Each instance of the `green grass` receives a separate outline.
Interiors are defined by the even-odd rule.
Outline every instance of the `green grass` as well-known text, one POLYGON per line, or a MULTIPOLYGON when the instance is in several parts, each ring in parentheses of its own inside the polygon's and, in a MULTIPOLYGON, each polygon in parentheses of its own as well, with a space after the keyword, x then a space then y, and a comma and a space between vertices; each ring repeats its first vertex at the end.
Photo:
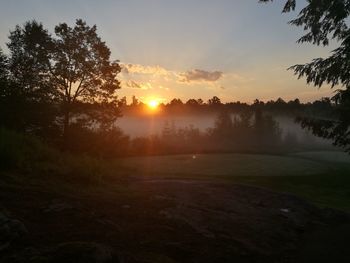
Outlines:
POLYGON ((343 172, 339 172, 334 174, 328 174, 308 176, 295 176, 275 177, 265 176, 263 177, 259 176, 245 177, 241 176, 233 177, 232 181, 236 183, 252 185, 266 188, 280 192, 285 192, 293 194, 303 198, 321 207, 330 207, 350 212, 350 174, 343 172))
POLYGON ((345 210, 350 212, 350 157, 344 153, 338 152, 306 152, 290 155, 280 155, 225 154, 205 155, 199 155, 194 158, 190 155, 140 157, 128 158, 123 160, 124 165, 134 169, 135 174, 147 176, 147 178, 161 179, 173 179, 220 180, 229 183, 235 183, 252 185, 262 187, 281 192, 287 192, 305 198, 319 206, 324 207, 330 207, 345 210))
POLYGON ((275 155, 253 154, 218 154, 196 155, 150 156, 152 157, 136 157, 123 159, 122 163, 126 166, 134 169, 135 173, 154 176, 180 176, 189 176, 195 179, 206 177, 216 178, 221 177, 244 176, 302 176, 317 175, 327 173, 332 173, 350 169, 350 158, 343 154, 341 155, 343 159, 336 161, 332 159, 334 155, 340 155, 336 152, 331 152, 327 153, 323 153, 322 157, 328 154, 330 160, 317 159, 317 155, 311 158, 309 153, 293 155, 275 155))

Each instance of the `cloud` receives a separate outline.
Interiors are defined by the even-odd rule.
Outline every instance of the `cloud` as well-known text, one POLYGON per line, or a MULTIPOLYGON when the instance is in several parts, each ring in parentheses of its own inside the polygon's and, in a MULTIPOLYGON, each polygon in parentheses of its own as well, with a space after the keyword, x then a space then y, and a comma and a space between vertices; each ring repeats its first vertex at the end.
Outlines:
MULTIPOLYGON (((200 69, 194 69, 183 71, 169 70, 159 65, 155 66, 127 63, 123 63, 125 64, 121 64, 122 68, 122 73, 121 77, 124 83, 124 87, 128 88, 148 90, 156 88, 167 90, 169 90, 168 86, 175 85, 192 85, 205 84, 208 86, 216 85, 219 81, 226 79, 227 75, 220 71, 208 71, 200 69)), ((219 87, 223 85, 222 83, 219 83, 219 87)), ((234 76, 234 78, 238 78, 238 76, 234 76)))
POLYGON ((180 82, 214 82, 219 80, 219 79, 223 77, 223 72, 219 71, 215 71, 211 72, 203 70, 198 69, 194 69, 180 74, 180 82))
MULTIPOLYGON (((139 75, 140 77, 143 75, 151 75, 154 77, 162 77, 165 81, 169 81, 173 80, 184 83, 197 82, 213 82, 217 81, 223 77, 223 72, 219 71, 212 71, 212 72, 204 70, 198 69, 194 69, 183 72, 174 71, 165 69, 165 68, 158 65, 152 66, 138 64, 124 63, 126 64, 121 64, 122 68, 122 73, 126 75, 139 75)), ((137 85, 130 83, 130 86, 136 87, 137 85)))
POLYGON ((139 83, 133 80, 129 80, 124 82, 126 87, 131 88, 147 90, 152 89, 152 85, 148 82, 144 83, 139 83))
POLYGON ((149 75, 168 76, 170 73, 170 71, 160 66, 146 66, 138 64, 132 64, 128 63, 130 64, 122 64, 122 72, 126 74, 145 74, 149 75))
POLYGON ((255 80, 254 78, 247 76, 242 75, 235 73, 225 73, 225 78, 231 81, 233 81, 237 83, 247 83, 255 80))

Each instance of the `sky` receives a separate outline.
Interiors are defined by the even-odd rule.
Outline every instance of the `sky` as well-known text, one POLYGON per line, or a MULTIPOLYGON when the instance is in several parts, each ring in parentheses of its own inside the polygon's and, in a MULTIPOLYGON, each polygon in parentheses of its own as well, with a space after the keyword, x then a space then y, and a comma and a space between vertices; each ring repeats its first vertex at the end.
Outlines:
POLYGON ((119 76, 122 86, 118 92, 120 97, 125 96, 129 99, 134 95, 144 101, 155 99, 165 103, 173 98, 179 98, 185 101, 191 98, 201 98, 205 101, 214 96, 218 96, 223 102, 238 101, 251 103, 255 99, 266 101, 280 97, 286 100, 298 98, 304 102, 311 101, 332 95, 332 90, 326 86, 318 88, 306 84, 304 79, 299 80, 287 68, 292 65, 305 63, 314 58, 327 56, 331 49, 307 44, 300 45, 295 42, 303 33, 301 29, 287 24, 305 4, 304 0, 298 2, 297 11, 287 14, 281 14, 284 0, 277 0, 267 4, 260 4, 256 0, 100 0, 0 0, 0 46, 5 52, 9 33, 16 25, 34 19, 41 22, 52 33, 55 25, 64 22, 73 26, 76 19, 81 18, 91 25, 97 24, 98 33, 111 50, 112 59, 118 59, 123 66, 123 70, 119 76))

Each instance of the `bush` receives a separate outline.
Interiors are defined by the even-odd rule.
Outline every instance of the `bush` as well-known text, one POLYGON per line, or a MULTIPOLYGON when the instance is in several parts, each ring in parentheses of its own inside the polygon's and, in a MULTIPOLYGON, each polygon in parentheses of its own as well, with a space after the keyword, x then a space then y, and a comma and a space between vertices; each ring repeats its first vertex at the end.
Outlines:
POLYGON ((0 158, 1 162, 0 167, 1 170, 12 169, 18 169, 22 170, 29 171, 33 170, 38 163, 43 163, 53 161, 57 162, 59 155, 55 149, 51 148, 42 142, 37 138, 23 135, 16 132, 4 129, 0 129, 0 158))
POLYGON ((70 181, 82 183, 95 183, 99 182, 105 177, 114 177, 117 170, 116 162, 100 160, 86 155, 79 155, 66 152, 62 152, 46 144, 35 137, 29 136, 4 129, 0 129, 0 158, 1 162, 0 167, 0 171, 14 171, 33 176, 55 176, 70 181))

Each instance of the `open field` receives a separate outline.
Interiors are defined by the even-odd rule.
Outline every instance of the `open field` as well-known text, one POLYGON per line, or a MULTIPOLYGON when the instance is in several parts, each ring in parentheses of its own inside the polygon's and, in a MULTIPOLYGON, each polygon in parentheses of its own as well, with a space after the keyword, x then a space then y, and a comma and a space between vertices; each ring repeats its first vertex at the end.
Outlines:
POLYGON ((228 178, 236 176, 301 176, 314 175, 337 172, 350 169, 350 157, 344 153, 336 152, 306 152, 297 154, 285 155, 244 154, 227 154, 185 155, 159 156, 125 158, 121 163, 127 167, 132 168, 139 174, 145 174, 161 176, 180 176, 189 177, 196 179, 203 177, 214 177, 212 178, 223 177, 228 178))
POLYGON ((253 185, 268 188, 275 191, 291 193, 305 198, 322 207, 332 207, 344 210, 350 211, 350 191, 348 186, 350 185, 350 156, 341 152, 304 152, 282 156, 270 155, 236 154, 192 155, 159 156, 147 157, 139 157, 123 159, 122 165, 134 170, 134 174, 142 175, 146 180, 162 180, 166 179, 223 181, 227 183, 231 183, 253 185))

